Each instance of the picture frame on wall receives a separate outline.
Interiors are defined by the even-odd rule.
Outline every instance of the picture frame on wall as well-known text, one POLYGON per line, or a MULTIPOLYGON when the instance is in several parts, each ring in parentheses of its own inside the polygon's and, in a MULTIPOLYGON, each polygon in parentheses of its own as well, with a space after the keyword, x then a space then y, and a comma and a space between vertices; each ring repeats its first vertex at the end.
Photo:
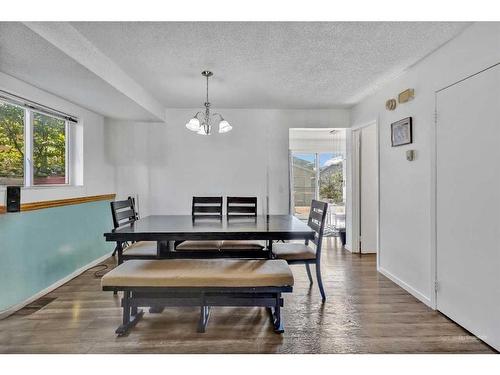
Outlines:
POLYGON ((402 146, 403 145, 410 144, 413 142, 412 135, 412 117, 407 117, 391 124, 391 143, 392 147, 402 146))

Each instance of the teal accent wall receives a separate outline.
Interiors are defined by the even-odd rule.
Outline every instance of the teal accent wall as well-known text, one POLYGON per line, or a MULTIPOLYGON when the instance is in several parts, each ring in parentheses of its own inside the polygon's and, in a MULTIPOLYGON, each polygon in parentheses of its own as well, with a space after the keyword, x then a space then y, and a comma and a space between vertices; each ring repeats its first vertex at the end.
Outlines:
POLYGON ((105 242, 103 233, 112 229, 112 222, 109 201, 93 202, 38 210, 26 212, 1 214, 0 219, 0 312, 5 310, 22 302, 95 260, 112 251, 114 247, 113 243, 105 242))

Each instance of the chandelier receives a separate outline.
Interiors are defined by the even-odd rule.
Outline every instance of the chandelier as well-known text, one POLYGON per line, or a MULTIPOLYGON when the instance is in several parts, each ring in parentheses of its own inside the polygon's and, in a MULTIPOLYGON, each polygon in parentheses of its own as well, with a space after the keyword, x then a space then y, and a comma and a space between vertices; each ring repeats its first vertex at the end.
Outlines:
POLYGON ((211 135, 213 125, 214 125, 218 122, 218 133, 224 133, 229 132, 233 127, 218 113, 211 114, 210 109, 211 103, 209 102, 208 91, 208 85, 209 77, 213 76, 213 73, 210 71, 202 71, 202 76, 206 77, 206 101, 204 104, 206 110, 197 112, 192 119, 190 119, 186 126, 188 129, 200 135, 211 135))

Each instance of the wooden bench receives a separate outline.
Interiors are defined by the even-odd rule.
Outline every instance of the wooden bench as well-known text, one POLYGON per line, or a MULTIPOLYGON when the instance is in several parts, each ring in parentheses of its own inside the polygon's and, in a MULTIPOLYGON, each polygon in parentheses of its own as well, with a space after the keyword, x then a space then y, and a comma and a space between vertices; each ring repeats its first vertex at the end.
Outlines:
POLYGON ((123 291, 122 305, 123 311, 123 321, 116 331, 119 336, 125 335, 131 327, 135 326, 144 313, 138 307, 150 307, 154 311, 160 311, 167 306, 200 306, 200 314, 198 332, 205 332, 212 306, 260 306, 268 308, 275 332, 280 333, 284 332, 281 311, 283 300, 281 293, 291 292, 294 280, 290 269, 285 260, 203 259, 169 259, 167 260, 132 260, 125 262, 103 276, 101 281, 102 289, 106 291, 123 291))

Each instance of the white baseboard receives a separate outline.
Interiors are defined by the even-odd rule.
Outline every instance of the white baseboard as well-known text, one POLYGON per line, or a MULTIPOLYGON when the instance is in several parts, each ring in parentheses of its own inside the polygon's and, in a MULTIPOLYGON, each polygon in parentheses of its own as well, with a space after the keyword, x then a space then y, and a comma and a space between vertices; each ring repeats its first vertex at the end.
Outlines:
POLYGON ((112 252, 107 254, 78 269, 69 275, 61 279, 22 302, 10 307, 7 309, 0 311, 0 320, 5 318, 9 316, 29 304, 40 298, 54 290, 91 268, 97 265, 105 260, 111 256, 112 252))
POLYGON ((434 309, 432 305, 431 300, 423 294, 412 287, 408 284, 381 267, 379 267, 378 271, 385 276, 402 288, 411 294, 425 304, 431 308, 434 309))

